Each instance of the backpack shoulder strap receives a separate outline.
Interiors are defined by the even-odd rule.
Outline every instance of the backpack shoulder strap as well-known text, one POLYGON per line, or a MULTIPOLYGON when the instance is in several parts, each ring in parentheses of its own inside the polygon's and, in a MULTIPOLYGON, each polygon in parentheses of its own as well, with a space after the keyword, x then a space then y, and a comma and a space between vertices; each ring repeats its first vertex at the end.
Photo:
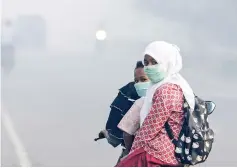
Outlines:
POLYGON ((173 144, 176 144, 177 141, 176 140, 174 137, 174 136, 169 124, 168 125, 168 120, 165 124, 165 128, 168 135, 170 139, 173 144))

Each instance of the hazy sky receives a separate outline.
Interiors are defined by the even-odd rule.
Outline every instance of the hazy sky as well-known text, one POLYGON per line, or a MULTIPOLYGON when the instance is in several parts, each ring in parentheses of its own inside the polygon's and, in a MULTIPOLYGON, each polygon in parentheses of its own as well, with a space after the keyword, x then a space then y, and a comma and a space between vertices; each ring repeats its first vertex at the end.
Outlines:
MULTIPOLYGON (((16 46, 15 66, 9 77, 4 76, 2 91, 2 101, 8 109, 17 128, 18 133, 34 165, 53 166, 113 166, 119 155, 120 149, 112 149, 105 141, 94 143, 93 139, 104 126, 109 112, 109 106, 121 86, 133 79, 133 71, 136 61, 143 58, 142 52, 147 44, 154 40, 166 40, 176 44, 180 47, 183 58, 184 66, 182 73, 198 95, 216 102, 217 108, 210 118, 211 123, 216 133, 216 140, 206 166, 237 165, 235 153, 237 137, 234 130, 235 117, 237 117, 234 106, 237 100, 236 80, 237 60, 237 18, 237 0, 181 0, 177 1, 171 0, 3 0, 2 18, 14 21, 21 15, 27 15, 38 14, 45 19, 47 31, 47 46, 46 50, 30 49, 24 50, 16 46), (95 40, 95 34, 98 29, 106 30, 108 37, 102 44, 95 40)), ((6 147, 5 152, 10 150, 6 147)))

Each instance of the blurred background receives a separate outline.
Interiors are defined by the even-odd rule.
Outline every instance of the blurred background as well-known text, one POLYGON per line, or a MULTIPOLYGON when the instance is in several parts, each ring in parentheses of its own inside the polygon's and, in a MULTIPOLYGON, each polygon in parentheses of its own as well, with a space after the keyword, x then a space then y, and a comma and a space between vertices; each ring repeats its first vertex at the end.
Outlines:
MULTIPOLYGON (((237 117, 235 103, 237 103, 237 79, 236 75, 237 67, 237 0, 232 0, 83 0, 2 0, 1 21, 1 95, 2 113, 8 113, 14 125, 15 130, 24 147, 33 166, 114 166, 122 149, 110 147, 105 140, 97 142, 92 141, 104 127, 109 113, 109 106, 117 94, 119 88, 128 82, 133 80, 133 71, 137 60, 142 60, 142 53, 146 45, 153 40, 163 40, 171 42, 179 46, 183 57, 184 67, 181 73, 189 82, 196 94, 207 100, 213 100, 217 105, 215 112, 211 115, 210 120, 216 134, 214 146, 207 162, 200 166, 237 166, 235 152, 237 148, 236 143, 237 139, 235 122, 237 117)), ((10 139, 6 130, 2 125, 1 134, 1 166, 19 166, 19 158, 15 148, 10 139)))

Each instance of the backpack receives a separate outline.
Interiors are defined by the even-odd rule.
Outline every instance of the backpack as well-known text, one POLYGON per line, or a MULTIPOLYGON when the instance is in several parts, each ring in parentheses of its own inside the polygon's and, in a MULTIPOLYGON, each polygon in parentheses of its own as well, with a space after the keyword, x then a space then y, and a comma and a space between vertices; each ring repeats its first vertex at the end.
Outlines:
POLYGON ((168 135, 172 142, 175 146, 175 157, 181 164, 186 165, 195 165, 200 163, 205 162, 212 148, 212 145, 214 141, 214 134, 213 130, 209 126, 208 120, 208 116, 213 112, 215 108, 215 104, 210 101, 205 101, 196 96, 195 97, 195 106, 194 111, 191 110, 188 104, 185 99, 184 108, 184 122, 181 131, 177 140, 175 140, 171 129, 167 121, 165 124, 165 128, 168 135))

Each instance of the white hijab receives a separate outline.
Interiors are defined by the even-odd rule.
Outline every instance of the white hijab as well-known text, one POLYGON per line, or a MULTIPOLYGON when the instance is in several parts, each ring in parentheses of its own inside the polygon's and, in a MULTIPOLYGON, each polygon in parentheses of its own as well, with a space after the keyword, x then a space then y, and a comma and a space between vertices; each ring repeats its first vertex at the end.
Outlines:
POLYGON ((140 112, 140 125, 142 126, 143 123, 146 117, 150 111, 152 104, 152 99, 154 94, 158 88, 162 85, 166 83, 171 83, 176 84, 180 86, 183 92, 185 98, 191 109, 195 109, 194 108, 195 103, 194 94, 191 88, 187 82, 179 73, 182 68, 182 58, 180 54, 180 49, 176 46, 172 44, 162 41, 156 41, 151 43, 147 46, 145 50, 144 55, 148 55, 152 57, 159 63, 163 64, 164 67, 167 74, 168 74, 166 78, 160 82, 152 85, 147 91, 146 97, 144 101, 144 103, 140 112))

